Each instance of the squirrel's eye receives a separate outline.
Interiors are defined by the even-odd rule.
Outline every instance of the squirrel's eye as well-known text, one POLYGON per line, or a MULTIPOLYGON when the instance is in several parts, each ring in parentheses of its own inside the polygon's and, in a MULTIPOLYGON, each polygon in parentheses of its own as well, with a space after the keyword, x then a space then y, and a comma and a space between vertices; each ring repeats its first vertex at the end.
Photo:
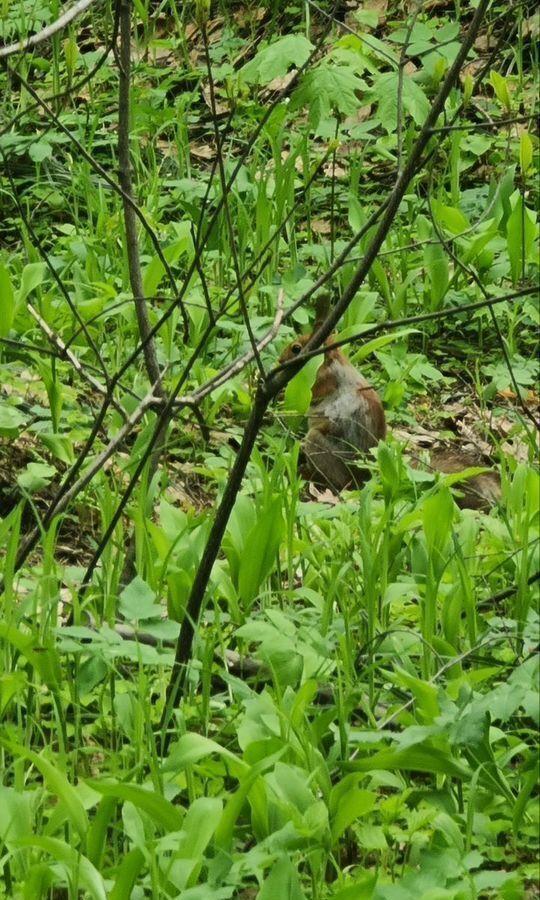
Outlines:
POLYGON ((295 355, 299 354, 301 352, 302 348, 302 344, 298 343, 295 343, 291 345, 291 352, 295 355))

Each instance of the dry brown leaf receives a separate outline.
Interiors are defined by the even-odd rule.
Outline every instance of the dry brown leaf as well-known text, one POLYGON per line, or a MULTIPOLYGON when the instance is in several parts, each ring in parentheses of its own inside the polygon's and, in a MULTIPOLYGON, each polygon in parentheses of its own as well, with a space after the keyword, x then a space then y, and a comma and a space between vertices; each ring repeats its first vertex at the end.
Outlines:
POLYGON ((259 22, 263 20, 267 14, 267 10, 261 6, 254 9, 244 7, 240 7, 240 9, 233 14, 233 18, 238 25, 250 25, 254 22, 259 22))
MULTIPOLYGON (((355 125, 360 124, 369 119, 373 107, 369 104, 364 106, 358 107, 353 115, 350 116, 345 119, 344 125, 349 128, 355 125)), ((338 152, 341 152, 342 146, 341 144, 338 152)))
POLYGON ((324 165, 323 170, 324 174, 328 177, 341 178, 347 176, 347 170, 337 163, 335 165, 331 160, 324 165))
MULTIPOLYGON (((228 114, 230 107, 229 102, 218 99, 214 90, 214 97, 215 111, 217 115, 223 115, 228 114)), ((209 109, 212 110, 211 101, 211 94, 209 84, 205 83, 202 87, 202 92, 204 100, 209 109)))
POLYGON ((148 51, 148 59, 151 64, 164 66, 167 65, 173 65, 175 60, 175 54, 171 47, 156 45, 152 45, 148 51))
POLYGON ((266 86, 264 93, 279 92, 286 89, 296 75, 298 70, 293 67, 286 75, 272 79, 266 86))
POLYGON ((461 83, 463 83, 467 74, 474 78, 479 71, 484 67, 484 61, 479 58, 466 63, 465 63, 461 69, 459 76, 461 83))
POLYGON ((527 463, 529 460, 529 448, 528 444, 518 439, 504 442, 501 446, 503 453, 514 458, 521 463, 527 463))
POLYGON ((328 221, 324 220, 316 220, 311 221, 311 228, 314 233, 323 235, 331 233, 331 225, 328 221))
POLYGON ((378 17, 378 24, 381 25, 386 21, 386 17, 388 4, 388 0, 364 0, 362 7, 365 10, 376 12, 378 17))
POLYGON ((340 498, 329 489, 321 491, 314 485, 310 482, 309 487, 309 493, 316 501, 327 503, 334 506, 340 504, 340 498))
POLYGON ((210 160, 215 158, 216 152, 215 148, 207 144, 201 145, 196 145, 190 144, 190 153, 194 156, 199 159, 210 160))
POLYGON ((178 151, 176 145, 170 141, 166 139, 160 138, 155 143, 156 148, 160 151, 163 156, 174 158, 178 158, 178 151))
POLYGON ((496 45, 496 40, 494 36, 489 34, 480 34, 475 41, 474 46, 475 49, 480 52, 486 52, 492 49, 496 45))

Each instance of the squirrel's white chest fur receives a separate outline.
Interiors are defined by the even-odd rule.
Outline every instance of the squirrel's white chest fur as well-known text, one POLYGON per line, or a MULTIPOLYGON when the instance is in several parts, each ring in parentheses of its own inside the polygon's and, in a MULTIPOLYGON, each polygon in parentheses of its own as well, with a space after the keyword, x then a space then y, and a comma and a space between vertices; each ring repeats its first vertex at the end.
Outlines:
POLYGON ((337 383, 333 391, 312 403, 309 413, 310 427, 315 426, 323 418, 327 420, 330 431, 352 447, 366 449, 374 444, 372 437, 374 429, 370 399, 371 389, 366 379, 351 365, 337 360, 332 360, 331 373, 337 383))

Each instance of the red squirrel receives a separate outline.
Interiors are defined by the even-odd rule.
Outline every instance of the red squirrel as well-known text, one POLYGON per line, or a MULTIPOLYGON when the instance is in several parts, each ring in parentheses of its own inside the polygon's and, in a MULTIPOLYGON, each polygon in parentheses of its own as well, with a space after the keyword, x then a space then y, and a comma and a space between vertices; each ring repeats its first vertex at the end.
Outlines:
MULTIPOLYGON (((302 444, 303 458, 300 465, 300 474, 314 484, 338 492, 346 488, 362 487, 370 473, 358 463, 359 457, 386 437, 386 424, 383 406, 377 393, 343 353, 337 348, 329 346, 325 351, 323 361, 316 374, 308 416, 308 432, 302 444)), ((500 499, 500 482, 497 473, 491 471, 462 481, 457 484, 462 496, 457 499, 459 506, 486 510, 500 499)), ((431 452, 431 466, 434 470, 449 474, 483 464, 474 454, 451 450, 438 449, 431 452)), ((281 363, 294 359, 301 353, 311 334, 296 338, 279 357, 281 363)), ((332 344, 332 337, 325 343, 332 344)))
MULTIPOLYGON (((329 348, 325 351, 323 363, 318 370, 312 390, 312 399, 308 414, 309 429, 302 446, 304 457, 301 474, 314 483, 339 491, 347 487, 357 487, 366 481, 366 474, 356 463, 359 452, 364 453, 386 436, 386 424, 383 406, 377 393, 340 350, 336 348, 329 348)), ((305 335, 293 341, 280 357, 282 363, 292 359, 300 354, 311 335, 305 335)))

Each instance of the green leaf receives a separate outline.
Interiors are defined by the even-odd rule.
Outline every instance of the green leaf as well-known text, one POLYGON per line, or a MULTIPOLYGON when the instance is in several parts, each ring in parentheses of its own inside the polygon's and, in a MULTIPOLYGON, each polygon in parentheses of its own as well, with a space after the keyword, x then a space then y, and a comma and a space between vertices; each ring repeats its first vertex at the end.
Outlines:
POLYGON ((53 149, 51 144, 43 140, 41 140, 32 143, 29 147, 29 155, 32 160, 37 163, 41 162, 46 159, 50 159, 52 157, 53 149))
POLYGON ((70 465, 75 461, 75 456, 72 439, 66 434, 57 434, 40 432, 39 439, 55 457, 66 464, 70 465))
POLYGON ((230 751, 211 739, 195 733, 188 733, 181 736, 177 743, 172 747, 168 758, 162 768, 164 772, 182 772, 186 766, 197 762, 213 753, 217 754, 225 758, 230 763, 234 764, 236 771, 243 772, 249 769, 247 765, 230 751))
POLYGON ((135 886, 137 878, 145 862, 145 858, 142 851, 138 848, 134 846, 121 860, 119 864, 116 868, 116 878, 113 886, 109 894, 109 900, 124 900, 132 895, 132 891, 135 886))
MULTIPOLYGON (((397 128, 397 120, 399 77, 397 72, 389 72, 382 75, 376 82, 373 88, 373 96, 378 102, 378 114, 382 124, 389 134, 394 133, 397 128)), ((430 104, 421 87, 408 75, 404 73, 402 83, 402 102, 404 110, 409 114, 417 125, 422 126, 430 110, 430 104)))
MULTIPOLYGON (((403 338, 412 333, 418 333, 418 329, 406 328, 390 334, 381 335, 358 346, 351 355, 351 358, 356 364, 382 348, 403 338)), ((344 338, 348 338, 356 335, 360 336, 363 333, 353 326, 342 331, 339 336, 344 338)), ((370 328, 371 324, 366 327, 370 328)))
POLYGON ((531 166, 533 158, 533 146, 529 133, 525 131, 520 134, 520 147, 519 152, 520 166, 522 174, 525 175, 531 166))
POLYGON ((497 97, 500 102, 507 111, 511 111, 511 100, 506 79, 494 70, 492 70, 490 74, 490 81, 497 97))
POLYGON ((451 494, 447 487, 443 487, 436 495, 428 498, 425 502, 423 508, 423 526, 429 553, 442 555, 450 536, 455 509, 451 494))
POLYGON ((15 296, 8 269, 5 265, 0 263, 0 338, 8 336, 12 325, 15 313, 15 296))
POLYGON ((5 402, 0 401, 0 436, 5 437, 12 438, 16 437, 25 425, 26 421, 21 412, 15 407, 5 402))
POLYGON ((148 790, 138 785, 122 783, 108 783, 96 780, 89 780, 85 782, 95 791, 106 797, 114 797, 120 800, 130 802, 138 809, 144 812, 158 825, 166 832, 180 830, 182 826, 183 815, 181 810, 161 795, 152 790, 148 790))
POLYGON ((375 889, 378 877, 377 873, 368 872, 357 876, 353 884, 348 885, 332 895, 334 900, 371 900, 375 889))
POLYGON ((17 482, 19 486, 30 493, 40 490, 47 485, 56 474, 56 469, 48 464, 42 463, 29 463, 21 474, 17 476, 17 482))
POLYGON ((274 498, 267 508, 260 513, 254 527, 247 537, 239 568, 238 586, 239 594, 246 604, 250 604, 255 598, 262 583, 274 567, 283 532, 284 526, 282 511, 282 498, 278 496, 274 498))
MULTIPOLYGON (((184 253, 193 254, 193 242, 191 231, 190 223, 186 222, 176 223, 175 230, 179 238, 164 248, 163 255, 169 265, 174 265, 184 253)), ((144 271, 143 278, 143 288, 145 297, 149 298, 155 296, 166 271, 161 259, 156 255, 151 260, 144 271)))
POLYGON ((62 840, 56 838, 32 836, 18 840, 17 845, 21 847, 36 847, 47 853, 60 863, 66 871, 66 875, 77 875, 80 886, 88 895, 96 900, 107 900, 107 892, 102 876, 87 858, 74 847, 62 840))
POLYGON ((58 802, 62 804, 66 811, 68 820, 83 839, 88 829, 88 818, 86 812, 77 792, 60 769, 47 760, 42 754, 38 754, 31 750, 21 745, 6 739, 0 738, 0 743, 13 753, 33 763, 42 775, 50 793, 57 797, 58 802))
POLYGON ((471 770, 464 764, 449 754, 434 747, 421 748, 415 747, 404 750, 382 750, 369 757, 345 764, 345 768, 350 771, 363 772, 370 772, 378 769, 392 771, 400 769, 421 772, 446 775, 468 780, 471 776, 471 770))
POLYGON ((274 865, 270 872, 257 896, 257 900, 299 900, 306 900, 299 881, 296 869, 291 860, 286 856, 282 856, 274 865))
POLYGON ((0 840, 10 848, 13 842, 30 834, 32 830, 33 816, 33 791, 19 792, 12 787, 0 786, 0 840))
POLYGON ((161 606, 155 603, 155 594, 144 580, 137 575, 122 592, 119 599, 119 611, 128 621, 138 621, 153 618, 158 618, 161 614, 161 606))
POLYGON ((445 205, 434 199, 432 202, 432 206, 435 218, 438 223, 449 230, 453 235, 458 235, 466 231, 470 228, 470 224, 467 218, 458 208, 445 205))
POLYGON ((537 228, 534 213, 525 206, 521 195, 518 195, 515 205, 507 221, 507 245, 511 266, 512 280, 515 285, 522 275, 523 265, 528 261, 537 232, 537 228))
POLYGON ((18 304, 23 302, 30 293, 37 287, 41 285, 44 279, 46 271, 46 264, 41 262, 36 263, 31 263, 26 265, 23 270, 21 279, 21 283, 16 295, 18 304))
POLYGON ((336 842, 350 825, 359 818, 366 815, 374 808, 377 798, 374 792, 357 788, 353 788, 344 795, 340 800, 332 824, 332 841, 336 842))
POLYGON ((431 310, 434 311, 440 309, 449 284, 449 273, 448 260, 445 251, 441 243, 436 243, 428 244, 424 249, 424 262, 430 284, 431 310))
MULTIPOLYGON (((515 801, 512 816, 512 826, 514 838, 517 842, 518 833, 526 811, 527 802, 531 794, 538 784, 538 780, 539 772, 537 762, 530 771, 525 774, 519 794, 515 801)), ((538 805, 535 803, 533 809, 538 805)))
POLYGON ((221 816, 223 808, 223 803, 221 799, 213 797, 199 797, 194 800, 187 812, 182 826, 185 836, 179 845, 179 855, 191 858, 196 858, 202 855, 215 831, 221 816))
POLYGON ((327 119, 332 113, 336 112, 342 116, 352 115, 358 109, 359 101, 357 94, 364 94, 367 89, 367 84, 357 76, 353 68, 348 66, 337 66, 333 63, 323 61, 314 69, 305 75, 300 86, 292 96, 291 109, 307 106, 309 110, 309 124, 314 130, 318 127, 322 120, 327 119))
POLYGON ((249 83, 267 84, 274 79, 284 77, 292 66, 298 68, 306 62, 314 48, 310 41, 301 34, 289 34, 260 49, 250 61, 240 69, 240 76, 249 83))
POLYGON ((305 415, 311 403, 311 393, 313 384, 318 370, 322 363, 322 356, 318 355, 309 359, 300 372, 291 379, 286 388, 284 396, 284 407, 287 412, 295 412, 301 415, 305 415))

